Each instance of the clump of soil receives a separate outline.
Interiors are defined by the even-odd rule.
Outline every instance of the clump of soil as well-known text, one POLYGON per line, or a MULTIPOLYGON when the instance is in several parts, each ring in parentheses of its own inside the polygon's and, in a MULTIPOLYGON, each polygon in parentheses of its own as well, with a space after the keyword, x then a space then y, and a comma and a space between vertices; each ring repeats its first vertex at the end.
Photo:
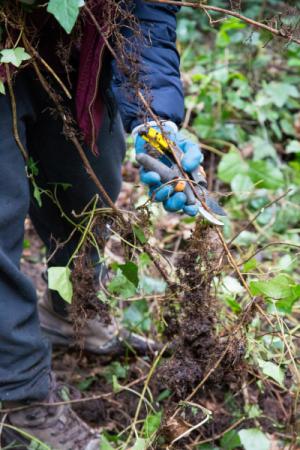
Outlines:
POLYGON ((109 305, 100 300, 97 295, 99 288, 98 282, 95 277, 95 273, 91 259, 85 251, 76 258, 72 273, 73 296, 70 311, 70 315, 74 329, 80 344, 80 332, 88 320, 97 318, 98 320, 107 325, 111 323, 109 305))
MULTIPOLYGON (((165 386, 175 394, 172 400, 173 408, 170 404, 169 415, 165 416, 164 432, 168 435, 168 419, 177 407, 180 400, 184 400, 200 382, 211 368, 215 368, 205 384, 206 390, 210 386, 219 387, 228 385, 236 380, 235 374, 243 356, 237 350, 238 342, 233 339, 220 363, 216 364, 226 348, 227 342, 223 342, 217 334, 216 328, 218 317, 218 308, 216 300, 213 296, 211 287, 213 278, 220 267, 222 256, 221 246, 216 232, 208 226, 198 223, 194 234, 190 240, 187 250, 177 263, 177 273, 181 290, 179 301, 176 333, 173 337, 173 346, 176 350, 172 358, 165 363, 160 370, 159 376, 165 386)), ((174 331, 174 307, 172 309, 171 327, 174 331)), ((171 334, 167 327, 167 332, 169 339, 171 334)))

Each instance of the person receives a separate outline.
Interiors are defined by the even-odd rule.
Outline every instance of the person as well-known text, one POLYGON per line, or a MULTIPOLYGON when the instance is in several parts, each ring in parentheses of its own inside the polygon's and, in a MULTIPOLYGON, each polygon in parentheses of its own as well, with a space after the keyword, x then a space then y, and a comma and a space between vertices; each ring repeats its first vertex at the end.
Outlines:
MULTIPOLYGON (((58 242, 67 242, 58 248, 49 264, 53 266, 66 266, 77 245, 79 237, 76 233, 71 235, 73 228, 64 218, 55 204, 44 195, 39 206, 25 171, 25 161, 15 140, 11 99, 8 93, 0 97, 0 399, 3 413, 1 431, 2 445, 15 443, 18 449, 28 448, 30 436, 56 450, 99 450, 99 436, 74 413, 68 404, 55 404, 61 400, 61 387, 51 369, 51 343, 71 346, 74 336, 66 305, 56 291, 50 291, 38 309, 36 292, 31 282, 20 270, 20 260, 23 248, 24 220, 28 213, 49 254, 53 252, 58 242)), ((84 148, 87 158, 112 201, 116 201, 121 187, 121 167, 125 152, 124 128, 127 133, 133 132, 137 152, 147 152, 146 142, 138 132, 144 120, 140 117, 139 105, 122 90, 124 75, 107 50, 97 28, 90 20, 86 20, 80 40, 70 57, 75 71, 69 74, 73 98, 69 105, 76 113, 77 122, 85 140, 84 148)), ((19 137, 35 167, 35 181, 41 189, 56 189, 57 199, 66 215, 71 215, 72 211, 79 213, 97 193, 97 189, 87 173, 71 141, 64 134, 62 121, 53 111, 53 105, 28 61, 21 70, 11 74, 12 85, 17 108, 17 125, 19 137), (59 188, 63 182, 67 189, 59 188)), ((203 160, 200 148, 195 144, 182 138, 178 130, 184 114, 184 100, 179 68, 179 56, 176 49, 176 15, 179 7, 138 0, 134 0, 132 11, 144 37, 139 64, 147 76, 147 85, 152 97, 151 107, 160 120, 162 129, 182 148, 184 169, 188 171, 195 169, 203 160)), ((100 354, 120 354, 124 338, 136 349, 145 352, 147 344, 140 336, 119 336, 114 323, 106 327, 98 318, 89 321, 83 330, 85 350, 100 354)), ((185 193, 174 193, 170 187, 158 189, 162 184, 158 173, 141 170, 141 180, 149 186, 151 194, 155 188, 155 200, 162 202, 167 211, 183 211, 191 215, 198 213, 196 205, 186 205, 185 193)), ((54 18, 45 12, 40 25, 39 52, 51 67, 65 64, 55 48, 57 35, 61 35, 66 43, 69 37, 58 27, 54 18)), ((95 17, 104 5, 100 0, 92 2, 95 17)), ((4 84, 8 81, 5 62, 0 67, 4 84)), ((29 22, 34 16, 34 11, 28 15, 29 22)))

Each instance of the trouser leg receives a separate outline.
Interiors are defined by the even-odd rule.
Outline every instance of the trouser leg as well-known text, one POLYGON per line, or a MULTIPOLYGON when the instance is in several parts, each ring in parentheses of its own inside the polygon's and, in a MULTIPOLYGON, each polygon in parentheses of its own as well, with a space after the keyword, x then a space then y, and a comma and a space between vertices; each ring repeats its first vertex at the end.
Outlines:
MULTIPOLYGON (((29 207, 29 191, 28 180, 25 173, 25 165, 19 149, 15 142, 12 131, 12 117, 9 96, 0 95, 0 102, 0 401, 27 400, 42 399, 47 395, 48 389, 50 366, 50 354, 49 345, 41 335, 37 312, 37 300, 34 287, 25 275, 21 273, 19 264, 23 246, 24 221, 29 207)), ((18 126, 21 139, 25 143, 25 115, 30 109, 30 103, 26 102, 26 89, 18 82, 15 87, 18 109, 18 126)))
MULTIPOLYGON (((61 120, 50 114, 49 110, 43 108, 34 128, 32 128, 28 139, 31 157, 36 161, 39 172, 37 179, 38 185, 43 188, 53 190, 56 184, 57 197, 64 212, 71 216, 73 211, 79 214, 98 192, 96 186, 87 173, 79 156, 73 144, 67 140, 63 133, 61 120), (68 189, 64 189, 56 183, 63 183, 69 185, 68 189)), ((110 120, 106 112, 98 140, 99 155, 95 157, 90 150, 85 148, 86 154, 95 172, 113 202, 117 199, 121 186, 121 167, 125 151, 124 133, 120 117, 117 117, 112 130, 110 130, 110 120)), ((44 195, 42 207, 38 206, 37 202, 33 199, 31 203, 30 215, 37 231, 51 254, 55 249, 58 242, 67 242, 64 246, 59 248, 52 259, 49 265, 60 266, 65 266, 76 248, 80 235, 75 233, 72 239, 68 239, 74 228, 61 214, 58 207, 44 195)), ((64 303, 54 291, 52 296, 55 300, 54 309, 58 312, 65 314, 65 301, 64 303)))

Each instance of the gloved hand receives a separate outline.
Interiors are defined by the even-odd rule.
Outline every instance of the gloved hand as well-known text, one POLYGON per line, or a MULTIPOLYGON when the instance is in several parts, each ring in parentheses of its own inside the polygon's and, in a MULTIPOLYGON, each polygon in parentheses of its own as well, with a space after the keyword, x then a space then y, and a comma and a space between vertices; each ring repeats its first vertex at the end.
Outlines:
MULTIPOLYGON (((169 184, 164 186, 163 187, 159 173, 152 171, 147 171, 141 168, 140 173, 140 177, 142 182, 149 186, 149 194, 155 201, 163 203, 165 209, 172 212, 181 210, 191 216, 195 216, 198 211, 198 206, 194 204, 187 205, 187 199, 184 192, 174 192, 174 186, 169 184)), ((177 145, 181 149, 184 154, 181 160, 182 167, 186 172, 190 172, 197 168, 203 161, 203 155, 198 145, 181 135, 176 124, 170 121, 162 122, 162 127, 167 137, 177 145)), ((147 151, 146 142, 139 132, 145 125, 141 125, 134 129, 132 133, 134 140, 136 153, 146 153, 147 151)), ((146 125, 156 129, 161 131, 155 122, 148 122, 146 125)), ((163 156, 159 159, 167 165, 167 158, 163 156)))

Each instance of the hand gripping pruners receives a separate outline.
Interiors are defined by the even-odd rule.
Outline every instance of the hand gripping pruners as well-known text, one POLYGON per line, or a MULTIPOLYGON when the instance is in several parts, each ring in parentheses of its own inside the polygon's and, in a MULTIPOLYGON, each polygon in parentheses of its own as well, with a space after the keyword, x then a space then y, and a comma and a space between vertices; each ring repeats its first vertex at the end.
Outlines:
POLYGON ((199 213, 207 220, 211 223, 220 226, 224 225, 215 215, 225 216, 226 214, 222 208, 209 194, 204 170, 200 167, 188 174, 178 167, 175 159, 179 162, 184 154, 173 142, 163 136, 161 132, 151 127, 146 127, 138 132, 149 145, 149 153, 140 153, 136 155, 137 162, 149 171, 155 171, 160 175, 162 183, 166 183, 175 182, 175 191, 182 191, 186 194, 187 200, 187 204, 196 204, 199 208, 199 213), (168 165, 158 159, 163 155, 168 159, 168 165), (156 155, 152 156, 154 150, 156 155))

